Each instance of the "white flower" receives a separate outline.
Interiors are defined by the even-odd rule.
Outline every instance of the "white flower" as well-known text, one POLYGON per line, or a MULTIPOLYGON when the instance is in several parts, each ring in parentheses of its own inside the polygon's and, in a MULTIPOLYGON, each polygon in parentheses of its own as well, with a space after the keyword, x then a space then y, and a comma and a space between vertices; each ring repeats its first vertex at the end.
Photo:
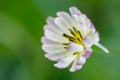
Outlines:
POLYGON ((47 23, 44 27, 45 35, 46 36, 42 37, 42 41, 43 45, 42 44, 42 49, 46 52, 45 57, 49 59, 50 60, 57 61, 57 63, 53 66, 60 68, 65 68, 71 65, 70 71, 73 72, 82 68, 83 64, 86 62, 86 58, 89 58, 92 52, 92 48, 91 50, 92 45, 96 45, 97 46, 107 53, 109 53, 109 51, 103 46, 99 43, 100 39, 99 38, 99 33, 95 30, 94 26, 91 21, 87 18, 87 16, 83 14, 75 7, 71 7, 69 10, 71 15, 70 15, 67 13, 62 11, 57 13, 57 17, 55 18, 50 17, 47 19, 47 23))

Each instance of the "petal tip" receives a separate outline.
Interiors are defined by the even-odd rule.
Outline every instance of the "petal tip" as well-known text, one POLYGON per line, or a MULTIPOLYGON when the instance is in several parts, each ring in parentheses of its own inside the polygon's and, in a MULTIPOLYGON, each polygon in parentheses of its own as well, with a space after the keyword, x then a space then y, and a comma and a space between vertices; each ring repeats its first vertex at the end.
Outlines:
POLYGON ((40 42, 43 43, 44 43, 45 39, 45 36, 43 36, 42 38, 41 36, 40 42))
POLYGON ((73 72, 74 72, 81 69, 82 68, 82 64, 81 66, 73 68, 72 68, 68 71, 73 72))
POLYGON ((62 68, 61 69, 66 67, 62 65, 58 64, 60 63, 55 63, 57 64, 54 64, 54 67, 58 68, 62 68))
POLYGON ((75 6, 73 6, 69 8, 70 13, 73 15, 81 15, 80 9, 79 11, 75 6))
POLYGON ((99 43, 94 44, 99 47, 101 49, 108 54, 109 52, 109 50, 105 47, 99 43))
POLYGON ((109 54, 109 50, 107 49, 104 51, 108 54, 109 54))
POLYGON ((55 60, 48 55, 48 53, 44 55, 46 59, 47 58, 48 60, 55 61, 55 60))

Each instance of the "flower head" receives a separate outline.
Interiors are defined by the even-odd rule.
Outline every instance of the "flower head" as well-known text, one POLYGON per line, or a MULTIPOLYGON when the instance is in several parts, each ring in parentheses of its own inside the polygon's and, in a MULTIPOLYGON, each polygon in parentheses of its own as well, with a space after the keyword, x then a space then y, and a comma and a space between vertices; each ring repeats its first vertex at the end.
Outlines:
POLYGON ((53 65, 58 68, 65 68, 71 65, 70 71, 73 72, 82 68, 83 64, 85 64, 87 58, 89 58, 92 52, 92 48, 91 50, 92 45, 96 45, 97 46, 107 53, 109 53, 109 51, 103 46, 98 42, 100 41, 99 34, 95 29, 94 25, 92 23, 85 14, 82 14, 76 7, 72 7, 69 9, 70 11, 71 16, 67 13, 62 11, 57 13, 57 17, 55 18, 50 17, 47 19, 47 23, 44 27, 45 35, 46 36, 42 37, 42 41, 43 45, 42 44, 42 49, 46 52, 45 57, 53 61, 57 61, 57 63, 53 65))

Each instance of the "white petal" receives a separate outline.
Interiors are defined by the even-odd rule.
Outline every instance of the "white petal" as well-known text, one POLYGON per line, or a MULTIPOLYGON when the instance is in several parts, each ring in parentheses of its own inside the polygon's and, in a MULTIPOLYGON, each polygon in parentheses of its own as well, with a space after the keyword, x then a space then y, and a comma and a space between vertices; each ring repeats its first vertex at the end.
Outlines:
POLYGON ((48 17, 47 20, 47 24, 51 25, 55 25, 56 27, 56 24, 54 22, 54 18, 52 17, 48 17))
POLYGON ((70 42, 67 49, 70 51, 75 52, 82 51, 83 50, 83 46, 82 45, 71 42, 70 42))
POLYGON ((86 58, 83 56, 82 55, 78 56, 77 66, 78 65, 82 65, 86 62, 86 58))
POLYGON ((65 67, 69 66, 69 63, 64 63, 66 62, 62 63, 64 62, 60 62, 53 65, 58 68, 67 68, 65 67))
POLYGON ((75 56, 71 55, 70 56, 62 58, 57 62, 59 63, 54 64, 55 67, 60 68, 65 68, 69 66, 74 59, 74 57, 75 56))
POLYGON ((72 7, 70 8, 69 8, 71 15, 81 15, 80 9, 79 11, 76 7, 72 7))
POLYGON ((51 17, 48 17, 47 19, 47 23, 44 27, 44 31, 45 30, 49 29, 55 32, 60 34, 61 32, 62 34, 63 30, 60 30, 62 29, 55 24, 55 19, 51 17))
POLYGON ((89 28, 88 27, 86 23, 86 21, 83 15, 79 16, 77 15, 73 15, 73 18, 76 23, 76 29, 78 29, 81 33, 81 34, 85 36, 87 33, 89 28))
POLYGON ((94 45, 98 46, 98 47, 104 51, 104 52, 109 53, 108 49, 104 47, 104 46, 99 43, 95 43, 94 45))
POLYGON ((95 32, 95 28, 93 24, 87 16, 86 15, 86 19, 87 25, 90 29, 93 34, 95 32))
POLYGON ((74 26, 73 23, 72 17, 67 13, 65 12, 58 12, 57 15, 62 18, 68 28, 70 28, 74 26))
POLYGON ((73 68, 72 68, 68 71, 72 72, 76 72, 74 71, 79 70, 82 68, 82 65, 78 65, 80 66, 77 66, 73 68))
POLYGON ((98 43, 100 39, 99 37, 99 33, 97 32, 95 32, 93 36, 94 43, 98 43))
POLYGON ((87 27, 87 30, 86 35, 90 36, 94 36, 93 35, 95 32, 96 31, 93 24, 92 23, 87 21, 86 23, 87 27))
POLYGON ((66 48, 65 50, 64 45, 55 45, 43 44, 42 48, 45 52, 50 53, 56 53, 66 51, 66 48))
POLYGON ((44 31, 48 29, 52 31, 57 34, 61 34, 61 32, 56 26, 52 25, 45 25, 44 27, 44 31))
POLYGON ((67 25, 63 20, 61 17, 57 17, 56 19, 55 17, 55 22, 56 24, 59 28, 61 30, 65 33, 69 35, 71 35, 71 34, 67 25))
POLYGON ((83 56, 76 56, 76 59, 73 64, 71 68, 70 69, 71 72, 73 72, 82 68, 83 64, 87 61, 86 60, 83 56))
POLYGON ((53 44, 51 45, 55 44, 59 44, 61 43, 50 40, 44 36, 44 37, 41 38, 41 42, 44 44, 53 44))
POLYGON ((57 25, 55 23, 55 19, 52 17, 48 17, 47 19, 47 23, 44 27, 44 31, 45 30, 49 28, 50 29, 55 29, 53 28, 58 29, 57 25))
POLYGON ((63 35, 57 34, 53 32, 48 29, 45 31, 45 36, 49 39, 57 42, 66 43, 70 41, 68 39, 63 37, 63 35))
POLYGON ((70 53, 71 52, 64 51, 62 52, 60 52, 52 54, 49 53, 45 54, 45 57, 49 59, 49 60, 56 61, 57 61, 65 56, 69 55, 70 53))
POLYGON ((91 48, 87 48, 86 50, 85 48, 85 51, 83 55, 85 58, 89 58, 92 52, 92 49, 91 48))
POLYGON ((57 17, 56 19, 55 17, 55 22, 58 27, 62 30, 65 31, 64 29, 68 28, 67 27, 67 26, 64 21, 63 21, 61 17, 57 17))
POLYGON ((93 44, 93 40, 90 36, 86 36, 88 37, 85 37, 83 41, 84 41, 84 43, 87 47, 91 47, 93 44))

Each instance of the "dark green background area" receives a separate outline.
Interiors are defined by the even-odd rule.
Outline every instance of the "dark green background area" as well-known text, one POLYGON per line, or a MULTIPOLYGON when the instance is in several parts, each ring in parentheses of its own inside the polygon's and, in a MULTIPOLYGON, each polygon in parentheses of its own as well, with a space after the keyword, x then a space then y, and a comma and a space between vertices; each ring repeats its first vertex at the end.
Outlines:
POLYGON ((0 80, 120 80, 120 0, 0 0, 0 80), (95 50, 94 51, 92 55, 87 61, 86 63, 81 70, 77 71, 73 73, 69 72, 69 68, 63 69, 58 69, 53 66, 54 62, 48 60, 44 57, 44 53, 45 54, 41 48, 42 43, 41 45, 40 38, 44 35, 43 32, 43 27, 45 23, 48 16, 52 16, 54 17, 56 16, 56 12, 60 11, 64 11, 69 12, 68 10, 70 6, 75 6, 88 16, 91 19, 100 35, 101 39, 100 43, 107 47, 109 49, 110 53, 111 54, 106 54, 98 48, 95 46, 91 47, 95 50))

